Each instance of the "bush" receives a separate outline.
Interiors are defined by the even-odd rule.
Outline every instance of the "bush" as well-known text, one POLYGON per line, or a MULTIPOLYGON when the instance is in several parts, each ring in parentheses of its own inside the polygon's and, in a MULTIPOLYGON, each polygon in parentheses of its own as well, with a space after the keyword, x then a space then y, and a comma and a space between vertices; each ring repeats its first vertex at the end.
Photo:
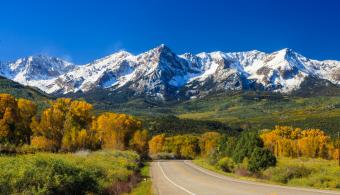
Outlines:
POLYGON ((291 180, 295 178, 301 178, 306 177, 311 174, 312 170, 305 167, 306 166, 300 165, 289 165, 291 166, 283 167, 277 167, 269 169, 264 172, 264 175, 268 176, 270 180, 277 182, 284 183, 286 184, 287 183, 291 180))
POLYGON ((209 164, 212 165, 216 165, 219 159, 219 156, 217 152, 215 151, 214 151, 209 154, 207 159, 209 164))
POLYGON ((128 182, 130 177, 138 168, 139 159, 138 155, 132 152, 120 152, 98 152, 92 153, 86 156, 82 156, 70 154, 38 154, 22 155, 10 157, 0 157, 0 194, 101 194, 106 189, 120 182, 128 182))
POLYGON ((307 177, 298 178, 294 178, 288 182, 293 185, 308 186, 318 188, 333 188, 340 189, 340 182, 339 177, 338 175, 334 177, 333 175, 328 175, 318 173, 316 174, 312 174, 307 176, 307 177))
POLYGON ((263 170, 271 166, 275 166, 276 164, 276 159, 275 157, 269 150, 256 147, 258 148, 255 148, 249 160, 249 164, 248 167, 249 171, 253 172, 257 172, 261 170, 263 170))
POLYGON ((231 172, 233 171, 235 167, 235 163, 234 162, 231 158, 227 157, 225 157, 221 159, 217 162, 217 167, 225 172, 231 172))

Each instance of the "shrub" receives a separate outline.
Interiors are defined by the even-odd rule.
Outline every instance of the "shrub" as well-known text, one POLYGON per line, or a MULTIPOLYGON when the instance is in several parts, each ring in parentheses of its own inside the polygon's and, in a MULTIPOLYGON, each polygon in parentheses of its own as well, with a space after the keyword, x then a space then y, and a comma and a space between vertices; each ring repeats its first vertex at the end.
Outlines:
POLYGON ((234 162, 231 158, 227 157, 225 157, 221 159, 217 162, 217 167, 225 172, 231 172, 233 171, 235 167, 235 163, 234 162))
POLYGON ((120 152, 98 152, 92 153, 86 156, 82 156, 70 154, 37 154, 23 155, 8 157, 0 157, 0 194, 102 194, 104 190, 114 185, 118 182, 128 182, 131 175, 137 170, 139 161, 138 155, 132 152, 120 152))
POLYGON ((340 189, 340 181, 338 178, 339 176, 328 175, 317 173, 318 174, 313 174, 306 176, 308 177, 296 178, 291 179, 293 180, 288 181, 290 184, 303 186, 307 186, 319 188, 335 188, 340 189))
POLYGON ((268 176, 270 180, 277 182, 284 183, 286 184, 287 183, 291 180, 295 178, 301 178, 306 177, 311 174, 312 170, 302 165, 290 165, 286 167, 277 167, 269 169, 264 172, 264 175, 268 176))
POLYGON ((212 165, 216 165, 219 159, 219 156, 217 152, 215 151, 214 151, 209 154, 207 159, 209 164, 212 165))
POLYGON ((263 170, 271 166, 275 166, 276 164, 276 159, 275 157, 269 150, 256 147, 258 148, 255 148, 249 160, 248 170, 252 172, 257 172, 261 170, 263 170))

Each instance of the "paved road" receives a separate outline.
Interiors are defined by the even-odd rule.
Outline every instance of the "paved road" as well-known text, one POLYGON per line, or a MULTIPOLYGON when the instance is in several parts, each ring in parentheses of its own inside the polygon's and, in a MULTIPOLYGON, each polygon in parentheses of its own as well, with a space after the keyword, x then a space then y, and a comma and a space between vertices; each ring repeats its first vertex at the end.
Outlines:
POLYGON ((153 180, 154 190, 157 195, 231 195, 323 195, 336 194, 340 195, 340 192, 326 191, 307 189, 272 185, 246 181, 236 179, 224 176, 202 168, 195 165, 189 161, 175 161, 156 161, 151 163, 151 176, 153 180))

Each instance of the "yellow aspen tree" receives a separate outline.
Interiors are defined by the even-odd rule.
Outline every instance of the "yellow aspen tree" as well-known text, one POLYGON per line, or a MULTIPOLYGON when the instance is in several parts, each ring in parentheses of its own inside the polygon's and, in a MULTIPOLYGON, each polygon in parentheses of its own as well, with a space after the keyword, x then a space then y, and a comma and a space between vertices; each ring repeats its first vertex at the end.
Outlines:
POLYGON ((219 133, 215 132, 207 132, 203 134, 202 133, 200 140, 200 147, 202 156, 207 156, 213 152, 218 144, 222 136, 219 133))
POLYGON ((147 149, 148 135, 148 131, 146 130, 139 130, 134 133, 132 138, 130 142, 130 146, 131 146, 133 150, 137 151, 139 154, 146 153, 147 149))
POLYGON ((162 152, 165 141, 165 135, 163 134, 159 134, 161 135, 157 135, 153 137, 152 138, 148 143, 149 145, 149 153, 150 155, 154 155, 158 153, 162 152))

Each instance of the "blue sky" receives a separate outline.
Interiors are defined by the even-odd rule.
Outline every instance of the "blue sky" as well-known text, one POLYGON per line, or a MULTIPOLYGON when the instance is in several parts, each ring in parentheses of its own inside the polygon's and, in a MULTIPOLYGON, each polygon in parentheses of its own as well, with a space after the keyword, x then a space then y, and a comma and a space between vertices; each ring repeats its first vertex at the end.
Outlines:
POLYGON ((270 52, 284 48, 291 48, 304 55, 316 59, 340 59, 340 1, 332 0, 309 1, 285 0, 280 2, 272 0, 240 0, 236 1, 220 0, 176 0, 138 0, 110 0, 77 1, 63 0, 13 0, 0 2, 0 60, 9 60, 29 55, 42 54, 57 56, 70 60, 76 63, 85 63, 114 52, 121 49, 137 54, 163 43, 167 45, 176 53, 210 51, 242 51, 255 49, 270 52))

